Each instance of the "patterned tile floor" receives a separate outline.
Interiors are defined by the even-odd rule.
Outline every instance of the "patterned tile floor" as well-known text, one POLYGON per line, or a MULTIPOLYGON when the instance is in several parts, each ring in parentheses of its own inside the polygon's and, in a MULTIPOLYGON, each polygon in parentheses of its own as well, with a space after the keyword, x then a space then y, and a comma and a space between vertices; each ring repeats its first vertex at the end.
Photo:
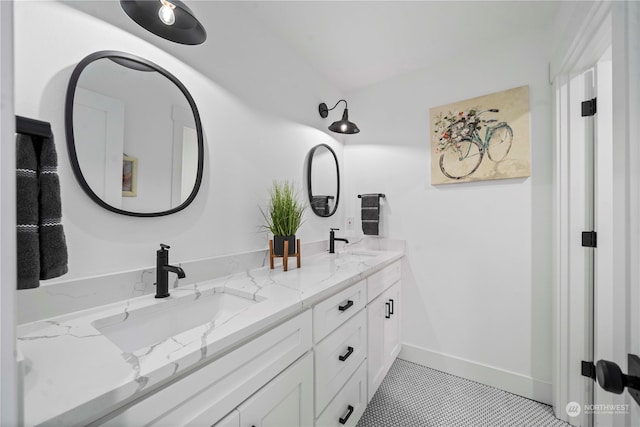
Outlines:
POLYGON ((483 427, 513 426, 550 427, 570 427, 570 425, 556 418, 550 406, 512 394, 508 392, 448 374, 400 359, 396 359, 356 427, 429 427, 433 426, 452 427, 464 426, 483 427))

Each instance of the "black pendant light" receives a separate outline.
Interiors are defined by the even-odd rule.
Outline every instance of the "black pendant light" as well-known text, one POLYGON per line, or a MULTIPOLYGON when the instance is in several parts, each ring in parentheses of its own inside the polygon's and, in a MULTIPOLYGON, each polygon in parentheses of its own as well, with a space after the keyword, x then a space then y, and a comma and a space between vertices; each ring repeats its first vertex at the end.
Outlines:
POLYGON ((176 0, 120 0, 121 6, 127 15, 144 28, 162 38, 178 43, 189 45, 197 45, 203 43, 207 37, 206 31, 202 25, 194 15, 190 8, 185 5, 182 1, 176 0))
POLYGON ((343 114, 342 119, 331 124, 328 129, 332 131, 337 133, 348 134, 355 134, 360 132, 360 131, 356 124, 348 120, 348 112, 347 103, 345 99, 340 99, 330 110, 324 102, 319 105, 319 112, 321 117, 325 119, 328 115, 328 112, 336 108, 340 102, 345 102, 345 108, 343 114))

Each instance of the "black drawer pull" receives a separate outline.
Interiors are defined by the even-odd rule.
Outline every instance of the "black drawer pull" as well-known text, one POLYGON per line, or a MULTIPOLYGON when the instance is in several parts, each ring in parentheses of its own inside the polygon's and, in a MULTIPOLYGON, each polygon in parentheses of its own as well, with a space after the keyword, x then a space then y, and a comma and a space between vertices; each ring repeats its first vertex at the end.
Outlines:
POLYGON ((390 306, 390 312, 389 310, 390 315, 393 315, 394 313, 394 301, 393 299, 389 299, 391 305, 390 306))
POLYGON ((353 347, 349 346, 347 351, 344 355, 340 355, 339 358, 340 361, 346 361, 351 354, 353 353, 354 349, 353 347))
POLYGON ((385 318, 388 319, 391 317, 391 306, 389 302, 386 302, 385 305, 385 318))
POLYGON ((350 417, 354 410, 354 408, 352 405, 348 405, 348 409, 347 413, 343 418, 339 418, 340 425, 341 424, 346 424, 346 423, 350 417))
POLYGON ((344 311, 348 309, 354 305, 354 303, 352 300, 348 300, 346 304, 338 307, 339 311, 344 311))

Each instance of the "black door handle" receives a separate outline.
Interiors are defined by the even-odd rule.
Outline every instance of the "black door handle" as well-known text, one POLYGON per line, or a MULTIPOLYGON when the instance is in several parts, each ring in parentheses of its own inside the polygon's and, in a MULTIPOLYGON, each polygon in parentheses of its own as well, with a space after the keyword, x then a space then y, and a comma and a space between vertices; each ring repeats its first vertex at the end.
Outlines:
POLYGON ((606 391, 617 394, 622 394, 625 387, 640 389, 640 378, 636 376, 631 376, 623 374, 619 366, 614 362, 603 360, 599 360, 596 365, 596 377, 599 385, 606 391))
POLYGON ((352 405, 348 405, 348 410, 346 414, 343 418, 339 418, 340 425, 341 424, 346 424, 346 423, 353 412, 354 411, 354 407, 352 405))
POLYGON ((393 299, 389 299, 390 305, 390 315, 393 315, 394 313, 394 301, 393 299))
POLYGON ((619 367, 616 363, 609 361, 601 360, 596 363, 596 376, 598 384, 606 391, 617 394, 622 394, 626 385, 624 379, 625 375, 621 371, 619 367))
POLYGON ((391 306, 389 302, 386 302, 385 305, 385 318, 388 319, 391 317, 391 306))
POLYGON ((350 346, 348 346, 348 350, 347 351, 344 355, 340 355, 339 358, 340 361, 346 361, 353 352, 354 350, 354 348, 350 346))
POLYGON ((640 406, 640 358, 632 354, 628 354, 628 365, 629 375, 623 374, 619 366, 613 362, 605 360, 599 360, 596 364, 596 378, 599 385, 606 391, 617 394, 622 394, 626 387, 633 398, 640 406))
POLYGON ((339 311, 344 311, 353 306, 354 304, 355 303, 351 300, 348 300, 346 304, 338 307, 339 311))

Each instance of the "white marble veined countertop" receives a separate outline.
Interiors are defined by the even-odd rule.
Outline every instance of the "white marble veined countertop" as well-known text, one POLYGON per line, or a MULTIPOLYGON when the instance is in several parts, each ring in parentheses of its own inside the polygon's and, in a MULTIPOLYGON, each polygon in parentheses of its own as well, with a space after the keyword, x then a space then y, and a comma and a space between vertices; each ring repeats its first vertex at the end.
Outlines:
POLYGON ((404 256, 402 251, 375 251, 366 256, 346 252, 335 254, 324 253, 302 258, 301 269, 296 269, 294 260, 289 261, 289 272, 284 272, 279 264, 274 270, 264 267, 213 280, 171 289, 171 297, 156 300, 152 294, 18 326, 18 347, 23 357, 24 381, 24 424, 28 426, 45 424, 67 426, 80 424, 108 413, 136 397, 141 396, 157 384, 177 377, 186 370, 205 361, 213 360, 230 348, 253 337, 394 262, 404 256), (129 313, 137 309, 154 310, 186 303, 217 292, 226 292, 258 301, 237 314, 224 320, 207 323, 130 353, 124 352, 93 326, 94 322, 113 316, 123 322, 130 319, 129 313))

